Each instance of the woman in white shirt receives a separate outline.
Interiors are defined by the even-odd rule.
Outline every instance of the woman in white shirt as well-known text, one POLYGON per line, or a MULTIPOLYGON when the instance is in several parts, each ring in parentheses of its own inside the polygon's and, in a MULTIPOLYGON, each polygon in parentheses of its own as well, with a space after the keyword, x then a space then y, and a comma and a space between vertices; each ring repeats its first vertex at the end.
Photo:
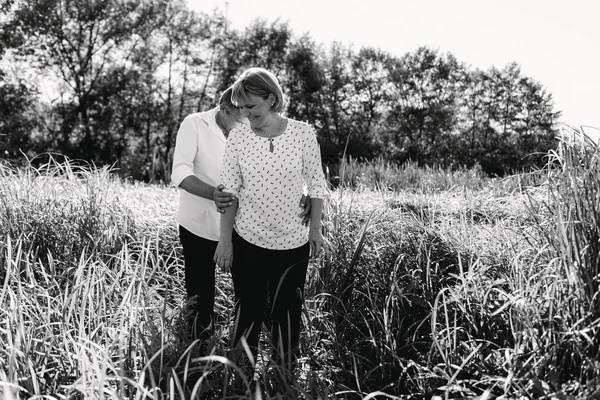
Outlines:
POLYGON ((214 314, 215 282, 215 265, 213 258, 219 236, 219 214, 215 206, 214 193, 220 179, 221 166, 227 138, 231 129, 237 127, 243 120, 238 109, 231 101, 232 87, 222 93, 218 106, 208 111, 192 114, 186 117, 180 126, 176 139, 171 180, 173 185, 180 188, 180 202, 176 218, 179 228, 180 240, 183 248, 185 269, 185 282, 187 297, 194 305, 189 317, 192 338, 208 338, 211 333, 214 314))
POLYGON ((214 260, 221 268, 231 270, 236 301, 235 320, 232 344, 235 349, 243 336, 256 356, 261 326, 266 313, 270 320, 274 351, 274 360, 291 371, 296 362, 304 285, 310 255, 318 256, 322 247, 321 220, 323 201, 328 194, 322 168, 320 153, 314 128, 306 123, 286 118, 280 114, 283 108, 283 94, 277 78, 265 69, 251 68, 243 73, 233 85, 232 101, 239 107, 242 116, 248 119, 249 123, 232 130, 225 149, 221 179, 226 190, 234 194, 235 200, 221 217, 221 233, 214 260), (299 214, 298 203, 306 187, 311 203, 309 229, 305 227, 299 214))

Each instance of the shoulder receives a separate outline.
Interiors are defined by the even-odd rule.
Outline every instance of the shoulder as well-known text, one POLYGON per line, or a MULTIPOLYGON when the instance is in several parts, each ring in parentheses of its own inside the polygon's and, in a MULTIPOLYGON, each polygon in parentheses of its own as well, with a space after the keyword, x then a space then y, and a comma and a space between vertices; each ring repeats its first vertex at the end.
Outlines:
POLYGON ((306 122, 297 120, 291 118, 287 118, 288 122, 288 126, 292 127, 293 128, 303 130, 307 130, 312 129, 312 125, 306 122))
POLYGON ((298 134, 304 137, 308 136, 315 135, 315 130, 313 126, 309 123, 288 118, 288 127, 292 130, 294 131, 298 134))
POLYGON ((309 123, 288 118, 288 125, 295 134, 303 140, 309 140, 314 137, 316 137, 316 133, 315 129, 313 125, 309 123))
POLYGON ((181 123, 178 134, 183 135, 193 135, 203 137, 211 133, 213 133, 216 127, 216 122, 215 118, 217 109, 213 109, 205 112, 198 112, 187 115, 181 123))
POLYGON ((202 112, 197 112, 187 115, 184 119, 183 123, 192 123, 196 124, 202 122, 205 124, 207 124, 215 120, 216 114, 218 110, 218 106, 210 110, 202 112))
POLYGON ((184 118, 179 127, 178 134, 177 132, 178 137, 193 137, 197 136, 198 132, 201 128, 200 129, 201 124, 206 126, 202 121, 200 117, 200 113, 196 113, 188 115, 184 118))
POLYGON ((249 125, 248 125, 244 123, 239 125, 235 128, 230 131, 230 135, 232 134, 237 136, 244 135, 249 132, 251 132, 249 125))
POLYGON ((248 133, 250 130, 249 125, 245 124, 241 124, 241 125, 231 130, 229 134, 228 141, 237 141, 241 140, 246 137, 248 137, 248 133))
POLYGON ((182 122, 182 125, 187 124, 194 124, 198 122, 201 118, 201 116, 200 118, 201 113, 194 113, 186 116, 182 122))
POLYGON ((201 113, 195 113, 189 115, 185 117, 181 124, 181 128, 196 128, 202 124, 202 125, 206 125, 201 117, 201 113))

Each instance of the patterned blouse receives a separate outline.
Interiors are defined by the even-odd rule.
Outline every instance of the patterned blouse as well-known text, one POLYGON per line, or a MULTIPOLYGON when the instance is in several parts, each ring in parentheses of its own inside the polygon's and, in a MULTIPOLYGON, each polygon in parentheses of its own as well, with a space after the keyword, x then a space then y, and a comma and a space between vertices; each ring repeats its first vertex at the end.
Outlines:
POLYGON ((227 141, 221 175, 221 181, 226 189, 238 197, 238 210, 235 218, 234 227, 237 233, 248 242, 263 248, 280 250, 297 248, 308 242, 308 230, 302 223, 300 201, 306 189, 311 198, 325 199, 328 192, 322 169, 320 152, 314 128, 306 123, 288 119, 287 128, 282 134, 272 139, 272 153, 270 149, 270 139, 256 135, 247 124, 232 131, 227 141))

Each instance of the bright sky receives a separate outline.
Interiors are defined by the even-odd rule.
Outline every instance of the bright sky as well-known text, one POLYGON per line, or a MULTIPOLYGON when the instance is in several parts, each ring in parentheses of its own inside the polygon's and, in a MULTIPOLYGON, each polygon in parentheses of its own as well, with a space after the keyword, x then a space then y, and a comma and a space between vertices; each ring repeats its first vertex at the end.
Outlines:
POLYGON ((397 56, 401 56, 423 45, 445 52, 451 52, 461 61, 483 70, 493 66, 500 68, 513 61, 519 62, 523 73, 544 85, 553 96, 556 110, 563 112, 562 121, 575 126, 588 125, 600 128, 600 0, 293 0, 187 0, 191 8, 211 13, 214 8, 225 10, 233 28, 241 30, 256 18, 288 22, 294 34, 299 35, 308 32, 316 42, 327 45, 334 40, 353 45, 357 49, 363 46, 374 46, 397 56))

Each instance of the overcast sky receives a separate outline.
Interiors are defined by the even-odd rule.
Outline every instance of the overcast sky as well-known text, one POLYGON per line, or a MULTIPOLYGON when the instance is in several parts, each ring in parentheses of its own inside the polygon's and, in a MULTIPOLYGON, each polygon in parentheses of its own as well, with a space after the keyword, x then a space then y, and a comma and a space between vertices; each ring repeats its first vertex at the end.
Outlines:
POLYGON ((360 48, 367 45, 377 47, 399 56, 424 45, 445 52, 451 52, 460 60, 474 67, 485 69, 494 66, 500 68, 513 61, 521 65, 523 73, 541 83, 553 94, 556 110, 563 112, 562 121, 575 126, 588 125, 600 128, 600 0, 363 0, 187 0, 191 8, 208 12, 216 8, 226 12, 233 28, 242 29, 257 18, 287 22, 295 34, 309 33, 315 41, 326 45, 335 40, 360 48))

